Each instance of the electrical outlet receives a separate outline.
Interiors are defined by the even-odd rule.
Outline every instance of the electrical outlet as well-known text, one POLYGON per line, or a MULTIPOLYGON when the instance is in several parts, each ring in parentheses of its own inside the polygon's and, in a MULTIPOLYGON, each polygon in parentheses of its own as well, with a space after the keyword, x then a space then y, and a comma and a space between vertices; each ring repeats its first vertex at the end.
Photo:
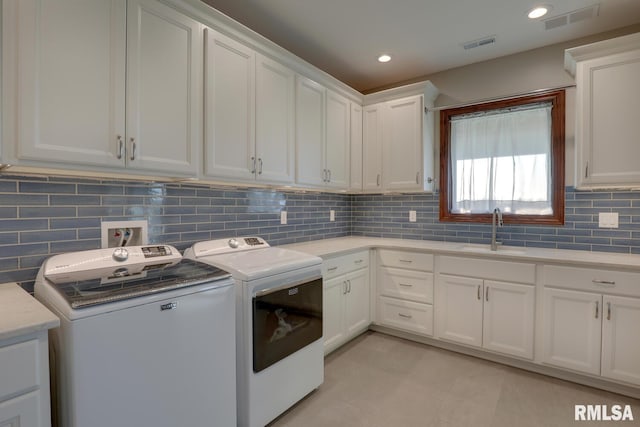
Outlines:
POLYGON ((330 221, 335 221, 335 210, 330 210, 330 221))
POLYGON ((409 213, 409 221, 412 222, 416 222, 417 220, 417 214, 415 210, 410 210, 409 213))
POLYGON ((618 228, 619 226, 618 213, 616 212, 611 213, 607 213, 601 212, 599 215, 599 228, 618 228))
POLYGON ((280 216, 280 221, 282 225, 288 224, 287 223, 287 211, 281 211, 280 216))

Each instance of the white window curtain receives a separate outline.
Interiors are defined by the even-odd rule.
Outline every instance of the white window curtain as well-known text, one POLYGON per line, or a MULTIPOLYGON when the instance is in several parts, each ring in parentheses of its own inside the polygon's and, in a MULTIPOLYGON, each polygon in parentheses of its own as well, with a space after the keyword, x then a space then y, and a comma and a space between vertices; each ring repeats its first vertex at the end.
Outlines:
POLYGON ((455 192, 452 198, 451 211, 455 213, 489 213, 497 206, 505 213, 533 215, 552 215, 551 188, 551 103, 538 103, 513 108, 487 111, 451 117, 451 158, 452 183, 451 187, 455 192))

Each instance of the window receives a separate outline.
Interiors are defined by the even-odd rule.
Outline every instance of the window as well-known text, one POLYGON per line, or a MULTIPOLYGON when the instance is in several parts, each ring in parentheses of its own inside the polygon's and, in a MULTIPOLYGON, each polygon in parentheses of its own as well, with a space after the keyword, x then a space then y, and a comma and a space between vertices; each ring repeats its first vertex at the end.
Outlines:
POLYGON ((512 99, 445 110, 440 112, 441 145, 440 164, 440 220, 456 222, 490 222, 493 209, 499 207, 507 223, 562 225, 564 221, 564 91, 555 91, 512 99))

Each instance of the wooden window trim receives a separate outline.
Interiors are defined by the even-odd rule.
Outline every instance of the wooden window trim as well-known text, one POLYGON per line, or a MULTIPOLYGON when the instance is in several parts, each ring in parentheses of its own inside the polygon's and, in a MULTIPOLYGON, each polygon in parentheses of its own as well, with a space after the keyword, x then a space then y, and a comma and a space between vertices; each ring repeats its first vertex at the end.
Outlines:
POLYGON ((503 213, 504 223, 519 224, 564 225, 565 216, 565 90, 559 90, 515 98, 443 110, 440 113, 440 178, 439 219, 444 222, 483 223, 490 223, 492 219, 492 214, 452 213, 450 207, 449 189, 451 185, 450 168, 450 120, 452 116, 482 111, 509 107, 538 102, 552 102, 551 155, 552 203, 553 215, 519 215, 503 213))

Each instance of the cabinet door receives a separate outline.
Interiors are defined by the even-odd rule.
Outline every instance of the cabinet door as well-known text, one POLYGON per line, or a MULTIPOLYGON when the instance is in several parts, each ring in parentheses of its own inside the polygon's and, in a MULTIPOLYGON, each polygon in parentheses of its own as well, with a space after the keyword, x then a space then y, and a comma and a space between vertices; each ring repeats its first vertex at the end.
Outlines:
POLYGON ((124 142, 125 122, 125 88, 126 0, 15 0, 3 2, 5 44, 3 50, 5 95, 14 103, 4 110, 5 125, 11 128, 12 140, 16 140, 15 157, 19 159, 116 167, 124 166, 123 156, 119 156, 119 140, 124 142))
POLYGON ((129 166, 139 170, 175 173, 179 175, 194 175, 197 169, 198 152, 201 148, 202 130, 202 25, 156 0, 128 0, 127 19, 127 161, 129 166))
POLYGON ((435 305, 437 324, 438 337, 444 339, 478 347, 482 346, 483 294, 483 281, 479 279, 445 275, 439 275, 437 284, 438 292, 438 299, 435 305))
POLYGON ((599 375, 600 369, 602 298, 600 294, 545 288, 544 292, 543 361, 549 364, 578 371, 599 375))
POLYGON ((640 167, 637 160, 640 156, 640 146, 637 142, 637 136, 640 132, 640 122, 637 118, 637 113, 640 109, 640 48, 633 51, 607 56, 578 63, 576 81, 578 89, 576 97, 577 116, 576 133, 576 147, 579 161, 576 173, 577 183, 581 185, 627 185, 640 183, 640 167))
POLYGON ((370 323, 370 289, 368 277, 368 269, 363 269, 347 275, 347 289, 345 311, 345 325, 347 337, 351 337, 358 333, 367 329, 370 323))
POLYGON ((383 125, 382 120, 384 108, 384 104, 381 103, 368 106, 363 109, 363 189, 367 191, 382 191, 382 133, 383 125))
POLYGON ((345 339, 344 316, 344 311, 345 297, 347 289, 346 276, 344 275, 330 280, 324 281, 323 288, 323 340, 325 353, 332 350, 342 343, 345 339))
POLYGON ((634 384, 640 385, 640 299, 612 296, 603 296, 602 358, 602 376, 634 384))
POLYGON ((296 88, 296 183, 314 186, 323 186, 326 180, 325 155, 325 89, 320 85, 306 78, 298 76, 296 88))
POLYGON ((251 49, 208 28, 205 32, 205 113, 204 175, 210 176, 248 180, 254 179, 255 152, 254 132, 255 54, 251 49))
POLYGON ((295 102, 294 98, 295 86, 295 75, 293 71, 261 55, 257 55, 256 86, 256 154, 258 158, 258 179, 273 183, 292 183, 294 179, 295 156, 294 129, 295 102))
POLYGON ((528 359, 533 359, 534 322, 535 286, 490 281, 486 280, 484 286, 483 343, 483 348, 528 359))
POLYGON ((385 190, 423 190, 423 136, 422 95, 388 102, 384 118, 383 141, 383 186, 385 190))
POLYGON ((33 427, 43 427, 50 426, 50 419, 42 419, 40 410, 41 404, 41 398, 39 390, 19 396, 4 402, 0 402, 0 427, 22 427, 26 426, 33 427))
POLYGON ((350 181, 349 175, 350 157, 350 146, 349 142, 350 136, 350 104, 347 99, 331 91, 327 91, 326 96, 326 152, 327 186, 334 188, 348 189, 350 181))
POLYGON ((350 142, 350 163, 351 167, 350 174, 350 189, 354 191, 362 191, 363 187, 363 110, 361 106, 353 103, 351 103, 351 108, 350 127, 351 131, 350 142))

